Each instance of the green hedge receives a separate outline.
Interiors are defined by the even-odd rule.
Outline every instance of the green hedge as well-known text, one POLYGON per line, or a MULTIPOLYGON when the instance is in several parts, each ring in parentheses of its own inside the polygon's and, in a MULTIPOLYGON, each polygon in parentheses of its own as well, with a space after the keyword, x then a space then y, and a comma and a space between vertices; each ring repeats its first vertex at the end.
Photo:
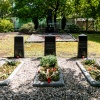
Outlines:
POLYGON ((14 31, 14 27, 13 23, 10 22, 10 20, 2 19, 0 19, 0 32, 10 32, 14 31))

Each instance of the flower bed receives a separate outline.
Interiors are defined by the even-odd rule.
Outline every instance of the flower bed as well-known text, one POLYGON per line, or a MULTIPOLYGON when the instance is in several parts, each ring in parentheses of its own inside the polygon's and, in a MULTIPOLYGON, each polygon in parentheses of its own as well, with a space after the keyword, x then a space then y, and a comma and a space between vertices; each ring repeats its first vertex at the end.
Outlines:
POLYGON ((22 66, 23 62, 18 62, 20 61, 11 60, 13 61, 7 61, 1 66, 0 67, 0 85, 8 85, 11 80, 17 72, 21 66, 22 66))
POLYGON ((87 79, 89 83, 93 86, 100 86, 100 65, 93 59, 86 59, 84 60, 80 61, 82 62, 77 61, 77 64, 87 79))
POLYGON ((40 62, 40 65, 38 69, 38 71, 34 79, 33 87, 34 86, 59 86, 64 85, 64 83, 62 73, 60 67, 58 67, 57 60, 55 56, 51 55, 43 57, 42 58, 40 62))

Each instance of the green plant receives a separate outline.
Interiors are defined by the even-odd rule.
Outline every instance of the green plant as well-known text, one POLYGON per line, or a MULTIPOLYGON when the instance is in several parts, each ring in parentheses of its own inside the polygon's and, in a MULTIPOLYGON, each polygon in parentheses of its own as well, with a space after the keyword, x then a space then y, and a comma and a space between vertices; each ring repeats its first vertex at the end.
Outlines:
POLYGON ((0 32, 12 32, 14 30, 14 26, 13 23, 10 22, 10 20, 2 19, 0 21, 0 32))
POLYGON ((13 66, 17 65, 16 64, 16 61, 7 61, 7 64, 13 66))
POLYGON ((28 22, 30 23, 25 24, 22 26, 21 27, 19 30, 21 33, 32 33, 34 30, 34 24, 32 22, 28 22))
POLYGON ((59 79, 59 73, 57 73, 51 76, 51 80, 56 81, 60 80, 59 79))
POLYGON ((39 80, 42 81, 47 81, 46 74, 44 73, 40 73, 39 76, 39 80))
POLYGON ((52 55, 49 55, 47 56, 42 57, 41 61, 40 59, 40 65, 44 67, 48 67, 47 68, 49 67, 53 67, 57 65, 57 58, 56 57, 52 55))
POLYGON ((87 59, 82 62, 86 65, 91 65, 96 63, 94 59, 87 59))
POLYGON ((87 71, 89 72, 93 79, 97 80, 95 81, 100 81, 100 65, 97 63, 96 62, 94 59, 87 59, 83 61, 82 62, 87 71))
POLYGON ((96 69, 97 70, 93 70, 89 71, 90 75, 97 81, 99 80, 100 82, 100 70, 96 69))
POLYGON ((81 28, 78 26, 74 24, 70 25, 68 25, 67 31, 69 32, 73 32, 78 33, 76 32, 80 33, 81 32, 81 28))
POLYGON ((42 81, 48 81, 49 84, 51 81, 58 81, 59 79, 59 67, 57 65, 57 58, 53 55, 50 55, 42 57, 42 59, 40 61, 40 66, 38 71, 39 75, 39 80, 42 81))

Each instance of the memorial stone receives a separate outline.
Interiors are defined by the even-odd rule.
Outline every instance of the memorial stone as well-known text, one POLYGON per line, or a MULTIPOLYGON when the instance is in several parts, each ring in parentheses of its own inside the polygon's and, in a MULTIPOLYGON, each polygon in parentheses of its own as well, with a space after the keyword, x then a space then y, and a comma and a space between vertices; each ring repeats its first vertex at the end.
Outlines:
POLYGON ((47 55, 56 55, 56 49, 55 36, 45 36, 45 48, 44 53, 45 57, 47 55))
POLYGON ((78 57, 81 58, 82 56, 87 57, 87 35, 83 34, 82 34, 80 35, 79 36, 78 49, 78 57))
POLYGON ((14 39, 14 57, 19 57, 23 58, 24 56, 24 41, 23 36, 15 36, 14 39))
POLYGON ((54 31, 54 27, 52 25, 52 10, 50 9, 48 9, 47 18, 47 26, 45 32, 48 33, 53 33, 54 31))

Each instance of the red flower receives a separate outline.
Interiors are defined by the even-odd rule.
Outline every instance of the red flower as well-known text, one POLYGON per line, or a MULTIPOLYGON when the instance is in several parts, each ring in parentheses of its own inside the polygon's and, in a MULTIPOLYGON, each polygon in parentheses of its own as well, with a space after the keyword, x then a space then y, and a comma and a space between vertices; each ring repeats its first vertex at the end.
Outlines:
POLYGON ((90 71, 93 69, 89 67, 87 70, 90 71))
POLYGON ((82 56, 82 59, 84 59, 84 56, 82 56))
POLYGON ((49 78, 47 80, 49 84, 51 81, 51 79, 49 78))
POLYGON ((19 57, 20 56, 17 56, 17 60, 19 57))
POLYGON ((38 70, 38 73, 40 73, 40 70, 38 70))

